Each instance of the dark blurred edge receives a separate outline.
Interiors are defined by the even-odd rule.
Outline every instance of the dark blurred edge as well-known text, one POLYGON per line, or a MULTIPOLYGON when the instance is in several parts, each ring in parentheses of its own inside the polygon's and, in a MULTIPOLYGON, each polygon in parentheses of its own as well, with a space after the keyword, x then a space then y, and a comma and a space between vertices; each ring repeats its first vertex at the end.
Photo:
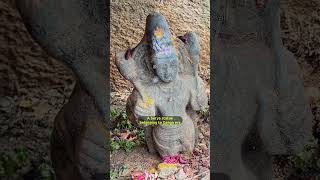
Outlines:
POLYGON ((110 12, 110 0, 106 0, 106 6, 107 4, 106 11, 106 29, 107 27, 106 34, 107 32, 106 38, 107 42, 106 55, 107 55, 106 60, 107 63, 106 68, 106 72, 108 81, 107 84, 106 89, 107 87, 107 93, 106 97, 107 101, 107 108, 106 112, 107 112, 106 116, 107 120, 106 119, 107 125, 107 148, 106 156, 107 162, 107 166, 108 164, 106 171, 107 171, 106 175, 108 176, 104 179, 110 179, 110 141, 110 135, 109 130, 111 126, 110 109, 110 38, 111 34, 110 25, 110 17, 111 19, 110 12))
MULTIPOLYGON (((214 98, 216 95, 214 90, 215 88, 215 77, 214 73, 215 71, 214 66, 215 68, 216 59, 215 54, 216 46, 215 41, 216 43, 216 38, 217 24, 215 20, 214 20, 217 16, 213 13, 216 12, 216 7, 217 0, 210 0, 210 103, 209 110, 211 115, 210 116, 210 144, 212 144, 213 144, 213 136, 214 138, 213 132, 213 128, 215 112, 214 110, 215 98, 214 98)), ((220 174, 216 174, 212 168, 210 168, 210 179, 223 180, 224 180, 224 176, 220 174)), ((213 158, 211 157, 214 157, 213 146, 211 145, 210 148, 210 167, 213 167, 213 158)))

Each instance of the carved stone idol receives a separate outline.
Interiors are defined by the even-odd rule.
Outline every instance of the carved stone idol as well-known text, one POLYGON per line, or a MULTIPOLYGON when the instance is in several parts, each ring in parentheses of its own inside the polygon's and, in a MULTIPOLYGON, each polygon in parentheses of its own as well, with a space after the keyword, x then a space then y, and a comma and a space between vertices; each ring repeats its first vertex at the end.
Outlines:
POLYGON ((197 72, 200 49, 196 34, 191 32, 177 38, 170 34, 169 27, 164 17, 159 13, 152 13, 147 17, 145 34, 140 43, 134 48, 117 54, 116 64, 121 74, 134 85, 134 89, 127 102, 127 112, 130 120, 137 124, 138 118, 144 116, 178 116, 182 118, 182 124, 144 125, 139 125, 145 128, 145 136, 149 152, 153 153, 157 151, 162 157, 168 155, 175 155, 181 152, 191 152, 195 146, 197 130, 194 116, 196 111, 207 106, 208 100, 204 90, 204 85, 197 72))
POLYGON ((304 95, 303 84, 299 74, 299 67, 293 55, 283 46, 280 36, 280 15, 279 0, 217 0, 212 4, 214 14, 212 28, 216 30, 211 35, 214 39, 212 68, 214 73, 213 83, 214 87, 213 96, 213 116, 214 122, 212 127, 211 161, 212 159, 211 170, 215 173, 211 178, 216 179, 247 180, 270 180, 275 179, 272 166, 272 155, 288 155, 300 152, 307 141, 311 137, 312 127, 312 116, 310 108, 304 95))

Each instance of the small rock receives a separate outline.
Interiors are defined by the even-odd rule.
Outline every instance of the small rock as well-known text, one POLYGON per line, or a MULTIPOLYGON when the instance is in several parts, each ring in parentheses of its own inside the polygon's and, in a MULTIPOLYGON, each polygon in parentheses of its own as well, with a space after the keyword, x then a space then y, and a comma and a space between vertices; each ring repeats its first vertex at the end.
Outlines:
POLYGON ((209 169, 201 166, 199 168, 198 174, 200 175, 200 179, 203 180, 209 180, 210 178, 210 176, 208 176, 210 173, 209 169))
POLYGON ((201 139, 205 138, 204 137, 202 133, 199 133, 199 138, 201 139))
POLYGON ((210 131, 205 131, 204 134, 204 136, 209 137, 210 137, 210 131))
POLYGON ((62 96, 61 93, 60 93, 55 89, 51 89, 45 93, 49 95, 49 97, 61 97, 62 96))
POLYGON ((12 129, 12 131, 11 131, 13 135, 19 135, 24 134, 24 130, 23 129, 19 129, 16 128, 12 129))
POLYGON ((2 130, 6 131, 7 130, 10 128, 6 125, 4 125, 3 127, 2 125, 2 130))
POLYGON ((199 149, 206 150, 207 148, 206 144, 202 143, 200 143, 197 145, 201 148, 199 149))
POLYGON ((176 180, 176 178, 174 174, 172 174, 166 179, 169 180, 176 180))
POLYGON ((50 108, 49 104, 48 104, 44 102, 40 103, 38 103, 40 104, 34 107, 33 106, 34 115, 35 113, 35 118, 39 119, 43 118, 46 113, 50 110, 50 108))
POLYGON ((201 180, 210 180, 210 173, 208 173, 203 177, 202 176, 201 180))
POLYGON ((12 110, 14 106, 14 100, 11 98, 7 96, 3 97, 0 97, 0 110, 6 112, 6 113, 10 113, 12 110))
POLYGON ((184 165, 183 170, 187 177, 192 177, 194 174, 193 169, 188 166, 185 166, 184 165))
POLYGON ((19 104, 20 107, 26 108, 32 106, 32 101, 31 100, 23 99, 25 100, 21 100, 19 104))
POLYGON ((209 169, 205 167, 201 166, 199 166, 199 174, 209 171, 209 169))
POLYGON ((176 174, 176 176, 175 176, 177 180, 182 180, 187 178, 187 176, 183 169, 180 169, 176 174))
POLYGON ((114 140, 116 141, 120 141, 120 138, 118 136, 114 136, 114 140))

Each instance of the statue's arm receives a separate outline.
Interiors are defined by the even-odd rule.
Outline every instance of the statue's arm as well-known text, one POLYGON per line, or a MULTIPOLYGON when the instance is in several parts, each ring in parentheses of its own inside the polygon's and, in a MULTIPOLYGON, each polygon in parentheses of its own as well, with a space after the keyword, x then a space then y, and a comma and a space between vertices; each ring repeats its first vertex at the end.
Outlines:
POLYGON ((128 99, 127 106, 127 110, 130 120, 136 123, 138 126, 143 127, 146 125, 139 125, 138 122, 139 117, 146 116, 155 116, 156 110, 154 102, 152 98, 146 95, 145 96, 144 98, 141 96, 137 89, 134 89, 132 93, 128 99))
POLYGON ((193 77, 191 81, 193 81, 194 82, 189 84, 193 85, 193 86, 190 91, 190 104, 192 109, 195 110, 200 110, 206 108, 208 105, 208 98, 205 91, 205 87, 203 82, 201 78, 197 76, 195 77, 193 77))
POLYGON ((131 58, 126 59, 126 55, 129 50, 125 51, 123 51, 116 54, 116 63, 117 67, 119 70, 121 74, 126 79, 133 83, 134 83, 137 81, 138 77, 138 70, 136 64, 135 59, 131 58))
POLYGON ((155 116, 155 106, 152 99, 152 102, 149 96, 144 97, 146 98, 142 98, 141 93, 136 89, 134 89, 127 102, 127 111, 130 121, 134 122, 137 126, 144 129, 145 134, 145 138, 148 149, 150 153, 156 153, 155 147, 154 146, 154 142, 152 136, 153 130, 153 126, 149 125, 143 125, 138 122, 139 117, 144 116, 155 116))
POLYGON ((135 110, 135 114, 139 117, 144 116, 155 116, 155 108, 154 103, 152 99, 153 98, 147 97, 146 96, 145 100, 140 97, 137 100, 137 102, 134 109, 135 110))
POLYGON ((292 96, 290 100, 279 99, 274 92, 265 93, 260 93, 258 103, 257 119, 258 131, 259 133, 265 148, 270 154, 275 155, 287 154, 288 155, 297 153, 301 151, 304 145, 311 137, 311 113, 308 105, 303 102, 303 96, 296 93, 296 97, 292 96), (298 98, 297 96, 302 96, 298 98))

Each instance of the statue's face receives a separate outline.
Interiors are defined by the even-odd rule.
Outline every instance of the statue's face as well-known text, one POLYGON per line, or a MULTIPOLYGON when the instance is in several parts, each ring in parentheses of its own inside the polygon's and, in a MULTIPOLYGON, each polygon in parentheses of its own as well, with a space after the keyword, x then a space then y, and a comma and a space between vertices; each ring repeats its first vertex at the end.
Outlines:
POLYGON ((172 59, 168 60, 164 61, 166 62, 156 63, 156 73, 160 80, 162 80, 164 82, 170 82, 176 79, 176 78, 178 71, 178 61, 175 59, 172 59))

